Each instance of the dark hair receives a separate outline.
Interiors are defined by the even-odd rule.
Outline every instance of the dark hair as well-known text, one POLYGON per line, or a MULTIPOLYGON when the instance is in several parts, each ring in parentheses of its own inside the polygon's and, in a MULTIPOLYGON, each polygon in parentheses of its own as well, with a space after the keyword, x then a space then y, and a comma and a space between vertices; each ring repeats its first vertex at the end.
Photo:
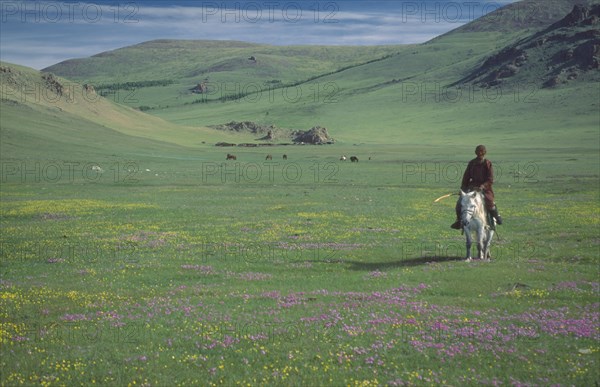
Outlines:
POLYGON ((475 150, 476 155, 479 151, 484 151, 482 152, 487 153, 486 147, 483 145, 478 145, 475 150))

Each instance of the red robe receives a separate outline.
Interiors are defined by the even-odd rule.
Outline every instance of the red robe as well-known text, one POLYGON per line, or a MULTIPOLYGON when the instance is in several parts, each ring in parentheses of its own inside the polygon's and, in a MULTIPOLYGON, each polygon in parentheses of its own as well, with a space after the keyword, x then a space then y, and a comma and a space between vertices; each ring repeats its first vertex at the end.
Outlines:
POLYGON ((464 173, 460 189, 466 192, 483 186, 484 191, 485 205, 488 210, 494 208, 494 193, 492 188, 494 179, 493 169, 491 161, 485 159, 481 162, 477 157, 469 162, 467 167, 464 173))

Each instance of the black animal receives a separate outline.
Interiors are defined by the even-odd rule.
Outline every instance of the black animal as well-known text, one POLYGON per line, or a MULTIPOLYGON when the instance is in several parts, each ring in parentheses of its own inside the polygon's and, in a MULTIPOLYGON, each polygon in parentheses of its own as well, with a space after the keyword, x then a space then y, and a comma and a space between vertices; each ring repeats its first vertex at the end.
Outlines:
POLYGON ((355 156, 351 156, 350 158, 351 162, 359 162, 359 159, 355 156))
POLYGON ((272 156, 273 155, 269 154, 267 155, 265 160, 272 160, 272 156))
POLYGON ((235 155, 231 154, 228 153, 226 159, 227 160, 237 160, 237 157, 235 155))
POLYGON ((288 158, 286 154, 283 155, 283 160, 287 160, 287 158, 288 158))

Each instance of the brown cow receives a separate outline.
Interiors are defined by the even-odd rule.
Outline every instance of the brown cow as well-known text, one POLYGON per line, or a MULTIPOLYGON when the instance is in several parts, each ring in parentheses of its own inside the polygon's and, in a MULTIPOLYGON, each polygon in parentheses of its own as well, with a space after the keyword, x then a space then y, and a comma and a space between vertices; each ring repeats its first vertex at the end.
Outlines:
POLYGON ((273 155, 269 154, 267 155, 265 160, 272 160, 272 156, 273 155))
POLYGON ((228 153, 226 157, 226 160, 237 160, 237 157, 235 155, 231 154, 228 153))

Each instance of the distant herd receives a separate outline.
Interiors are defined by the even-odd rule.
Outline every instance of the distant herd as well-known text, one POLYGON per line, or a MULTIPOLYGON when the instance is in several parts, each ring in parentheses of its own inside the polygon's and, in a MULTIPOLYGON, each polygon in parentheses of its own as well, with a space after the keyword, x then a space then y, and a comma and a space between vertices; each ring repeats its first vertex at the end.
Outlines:
MULTIPOLYGON (((269 154, 266 156, 266 160, 272 160, 272 158, 273 158, 271 154, 269 154)), ((286 154, 285 154, 282 156, 283 160, 287 160, 287 158, 288 158, 286 154)))
MULTIPOLYGON (((237 160, 237 155, 227 153, 226 160, 237 160)), ((353 164, 354 162, 358 163, 359 161, 358 157, 354 156, 350 156, 350 160, 353 164)), ((265 160, 270 161, 274 158, 271 154, 267 154, 265 160)), ((346 157, 348 156, 342 155, 339 160, 341 161, 345 161, 349 158, 346 157)), ((282 160, 287 160, 288 156, 284 153, 282 157, 284 159, 282 160)), ((369 157, 369 160, 371 160, 371 157, 369 157)))

